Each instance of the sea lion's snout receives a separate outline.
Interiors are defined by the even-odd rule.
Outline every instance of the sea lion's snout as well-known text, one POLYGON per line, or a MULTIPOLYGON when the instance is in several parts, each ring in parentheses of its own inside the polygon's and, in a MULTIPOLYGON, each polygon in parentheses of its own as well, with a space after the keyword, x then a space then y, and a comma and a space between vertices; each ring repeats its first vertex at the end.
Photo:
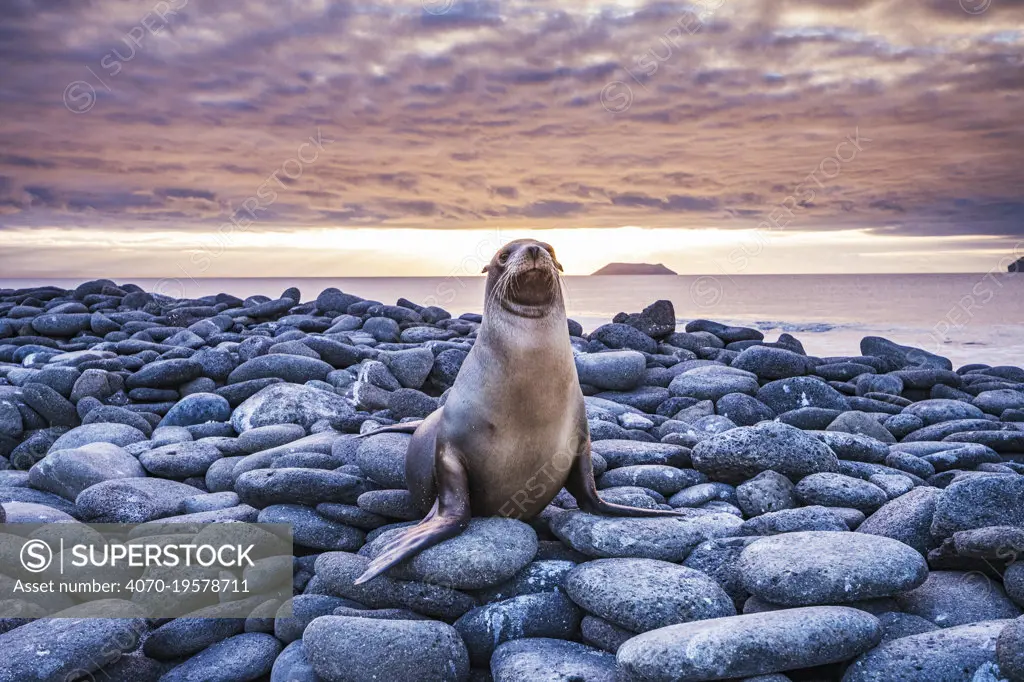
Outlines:
POLYGON ((483 270, 488 274, 488 300, 495 299, 508 311, 523 317, 541 317, 552 304, 560 301, 561 293, 558 274, 563 268, 558 262, 550 245, 527 239, 513 241, 501 248, 483 270))

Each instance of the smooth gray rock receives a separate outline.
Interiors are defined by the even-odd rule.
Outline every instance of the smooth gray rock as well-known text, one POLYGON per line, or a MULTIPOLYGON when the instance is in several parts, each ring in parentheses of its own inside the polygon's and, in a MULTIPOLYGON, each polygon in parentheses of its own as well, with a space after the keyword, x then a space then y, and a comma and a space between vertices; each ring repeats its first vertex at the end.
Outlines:
POLYGON ((45 618, 25 624, 0 636, 0 648, 3 652, 3 663, 0 667, 0 682, 61 682, 66 679, 75 679, 83 675, 88 676, 99 669, 107 659, 95 654, 106 647, 114 659, 138 646, 141 639, 148 630, 145 620, 141 618, 45 618))
POLYGON ((610 439, 594 441, 592 445, 592 452, 600 455, 611 469, 628 466, 664 464, 680 468, 687 468, 690 464, 690 450, 684 446, 661 443, 653 443, 630 440, 610 439))
POLYGON ((635 632, 644 632, 669 625, 704 619, 735 615, 735 608, 728 594, 713 580, 698 570, 663 561, 647 559, 602 559, 581 564, 571 571, 566 580, 565 590, 574 601, 589 612, 611 623, 635 632))
POLYGON ((819 606, 741 615, 670 626, 639 635, 621 645, 616 657, 620 682, 675 682, 739 678, 811 667, 846 660, 875 646, 881 638, 881 627, 876 617, 854 608, 833 606, 819 606))
MULTIPOLYGON (((537 535, 529 525, 516 520, 498 517, 471 519, 467 528, 458 535, 428 548, 389 570, 388 574, 394 578, 419 581, 460 589, 480 589, 496 585, 509 579, 532 560, 537 552, 537 535)), ((360 551, 360 555, 375 559, 382 547, 403 529, 395 529, 383 532, 360 551)))
POLYGON ((1024 410, 1024 392, 1010 389, 985 390, 977 394, 973 401, 973 405, 990 414, 999 415, 1009 409, 1024 410))
POLYGON ((745 548, 758 539, 757 537, 731 537, 708 540, 694 548, 683 563, 684 566, 701 571, 716 581, 735 603, 740 603, 750 596, 743 583, 739 567, 739 558, 745 548))
POLYGON ((860 345, 862 355, 878 357, 885 361, 891 369, 900 369, 906 367, 925 367, 948 370, 952 370, 952 363, 947 359, 918 348, 900 345, 881 337, 870 336, 862 338, 860 345))
POLYGON ((115 423, 95 423, 76 427, 57 438, 48 450, 52 452, 60 450, 74 449, 90 443, 102 442, 109 443, 123 447, 146 440, 147 436, 134 427, 115 423))
POLYGON ((175 388, 202 375, 202 365, 190 359, 170 359, 148 363, 126 379, 125 384, 126 389, 145 388, 175 388))
POLYGON ((942 497, 943 491, 937 488, 924 486, 915 489, 883 505, 858 526, 857 532, 887 537, 900 541, 925 555, 937 544, 931 533, 931 529, 937 501, 942 497))
POLYGON ((759 379, 775 380, 807 374, 808 366, 807 357, 785 349, 765 346, 752 346, 743 350, 729 365, 734 368, 749 371, 757 375, 759 379))
POLYGON ((737 501, 738 505, 746 516, 752 517, 771 512, 794 508, 797 504, 794 492, 795 486, 788 478, 772 470, 766 470, 736 488, 737 501))
POLYGON ((386 488, 393 489, 407 488, 405 477, 405 458, 411 436, 399 433, 385 433, 367 437, 361 440, 356 453, 356 462, 367 477, 386 488))
POLYGON ((883 628, 883 642, 889 641, 912 635, 930 632, 940 629, 936 624, 917 616, 896 611, 890 611, 876 614, 883 628))
POLYGON ((977 571, 968 572, 956 571, 932 571, 925 582, 917 588, 896 597, 896 601, 904 612, 917 615, 945 628, 990 620, 1018 618, 1022 613, 1021 609, 1012 602, 999 582, 977 571))
POLYGON ((324 682, 323 678, 317 675, 307 658, 302 640, 297 640, 286 646, 282 652, 275 661, 271 672, 269 682, 324 682))
POLYGON ((318 514, 314 509, 304 505, 288 504, 279 504, 266 507, 259 512, 258 519, 259 523, 285 523, 293 525, 293 539, 295 544, 312 549, 354 551, 363 545, 365 538, 363 531, 345 524, 330 520, 318 514))
POLYGON ((845 531, 850 529, 840 508, 830 508, 819 506, 810 506, 765 513, 745 521, 737 534, 742 536, 755 535, 773 535, 805 531, 845 531))
POLYGON ((903 409, 903 414, 910 414, 918 417, 923 421, 925 426, 931 426, 939 423, 957 420, 978 419, 984 418, 984 412, 974 405, 956 400, 942 399, 930 399, 917 402, 903 409))
POLYGON ((183 483, 156 478, 124 478, 102 481, 83 490, 76 499, 76 505, 83 520, 94 523, 140 523, 178 514, 184 500, 195 495, 198 489, 183 483))
POLYGON ((360 494, 366 491, 366 483, 360 478, 334 470, 297 468, 283 468, 261 469, 245 472, 238 477, 235 483, 235 490, 242 502, 258 508, 281 504, 297 504, 314 505, 325 502, 354 503, 360 494))
POLYGON ((845 411, 849 409, 849 404, 844 396, 819 378, 798 376, 769 382, 757 390, 756 398, 773 410, 778 414, 802 408, 820 408, 832 410, 845 411))
POLYGON ((841 432, 869 437, 884 444, 897 443, 896 437, 873 417, 863 412, 849 411, 841 414, 826 427, 827 432, 841 432))
POLYGON ((199 392, 188 395, 181 399, 167 413, 160 422, 160 426, 187 426, 212 422, 225 422, 231 418, 231 407, 226 399, 216 394, 199 392))
MULTIPOLYGON (((201 651, 212 644, 242 633, 244 629, 244 618, 206 617, 180 617, 172 620, 159 627, 151 633, 144 643, 143 650, 147 656, 163 661, 171 661, 191 656, 201 651)), ((211 616, 221 615, 212 610, 203 610, 211 616)))
POLYGON ((833 507, 847 507, 857 509, 867 513, 873 512, 888 501, 885 491, 868 481, 836 473, 815 473, 804 477, 796 486, 794 492, 796 496, 803 504, 833 507))
POLYGON ((325 380, 327 376, 334 368, 327 363, 314 358, 297 355, 274 353, 256 357, 241 364, 231 372, 228 378, 228 383, 238 383, 250 380, 276 377, 290 383, 301 384, 311 380, 325 380))
POLYGON ((670 496, 683 489, 706 481, 706 475, 692 469, 681 469, 666 465, 635 465, 613 469, 605 473, 598 479, 597 484, 599 489, 624 486, 637 486, 651 489, 665 496, 670 496))
POLYGON ((530 638, 506 642, 497 648, 491 660, 491 672, 494 682, 567 682, 571 680, 582 682, 616 682, 616 660, 613 655, 575 642, 544 638, 530 638))
POLYGON ((161 682, 248 682, 269 674, 277 657, 283 648, 281 642, 271 635, 264 633, 243 633, 213 644, 174 668, 160 678, 161 682))
POLYGON ((336 394, 313 387, 288 383, 278 383, 263 388, 240 404, 232 413, 231 422, 237 432, 242 433, 253 428, 277 424, 297 424, 308 430, 315 423, 322 420, 337 421, 353 414, 354 410, 344 398, 336 394))
POLYGON ((623 629, 595 616, 587 614, 582 618, 580 625, 580 631, 583 642, 613 654, 617 652, 621 645, 626 641, 634 637, 636 633, 623 629))
POLYGON ((385 620, 331 615, 317 618, 307 627, 302 641, 307 658, 317 674, 329 681, 367 682, 385 679, 394 682, 418 682, 422 680, 436 680, 440 682, 461 682, 468 679, 469 663, 467 650, 458 633, 451 625, 435 621, 385 620))
POLYGON ((851 664, 842 678, 842 682, 908 682, 971 681, 975 672, 983 665, 996 662, 996 643, 1000 633, 1011 621, 997 620, 950 628, 908 636, 886 642, 866 653, 851 664))
POLYGON ((931 530, 932 535, 941 538, 947 537, 958 531, 990 526, 1005 525, 1024 526, 1024 505, 1019 503, 1024 497, 1024 476, 1016 475, 993 474, 966 478, 955 481, 944 489, 936 504, 931 530))
POLYGON ((1024 679, 1024 618, 1018 618, 1005 627, 999 635, 996 645, 996 655, 1000 672, 1002 676, 1015 681, 1024 679))
POLYGON ((453 621, 479 604, 471 595, 446 587, 427 583, 394 579, 385 574, 363 584, 355 585, 354 581, 365 571, 370 562, 369 558, 345 552, 326 552, 317 558, 315 564, 316 578, 320 580, 329 594, 353 600, 375 609, 398 608, 408 609, 430 617, 453 621))
POLYGON ((603 390, 620 391, 627 391, 637 387, 641 383, 646 365, 646 359, 642 353, 630 350, 608 352, 577 354, 574 359, 580 382, 603 390))
POLYGON ((29 483, 35 488, 53 493, 74 501, 81 492, 90 486, 105 480, 121 478, 145 478, 146 471, 136 458, 127 453, 123 448, 109 443, 95 442, 74 449, 52 451, 29 470, 29 483))
POLYGON ((625 557, 658 559, 675 562, 682 561, 695 546, 708 539, 735 535, 743 522, 731 514, 691 509, 692 515, 676 517, 649 518, 609 517, 597 516, 578 511, 561 512, 550 519, 551 531, 573 549, 595 558, 620 558, 625 557))
POLYGON ((408 350, 394 351, 383 354, 379 359, 387 366, 391 373, 404 388, 420 389, 429 375, 434 363, 434 356, 428 348, 413 348, 408 350))
POLYGON ((694 398, 700 400, 716 401, 731 393, 741 393, 753 396, 758 390, 758 384, 755 374, 722 366, 706 366, 691 369, 675 377, 669 385, 669 390, 673 396, 694 398))
POLYGON ((503 643, 514 639, 548 637, 555 639, 571 639, 578 631, 582 615, 580 609, 561 591, 525 595, 493 603, 473 609, 458 619, 454 624, 468 650, 471 664, 479 668, 487 668, 494 650, 503 643))
POLYGON ((196 476, 204 476, 211 465, 222 457, 221 452, 214 446, 208 443, 192 441, 185 441, 162 446, 143 453, 139 456, 139 462, 150 474, 164 478, 181 480, 196 476))
POLYGON ((911 548, 895 540, 853 532, 809 531, 782 534, 764 538, 748 546, 742 553, 739 566, 744 586, 752 594, 768 601, 785 606, 797 606, 841 603, 892 596, 922 585, 928 576, 928 567, 922 556, 911 548))
POLYGON ((776 422, 767 422, 751 427, 741 427, 713 436, 697 444, 692 451, 693 468, 706 474, 713 480, 736 484, 740 484, 762 472, 770 469, 796 480, 813 473, 835 471, 839 465, 835 455, 826 445, 796 428, 776 422))

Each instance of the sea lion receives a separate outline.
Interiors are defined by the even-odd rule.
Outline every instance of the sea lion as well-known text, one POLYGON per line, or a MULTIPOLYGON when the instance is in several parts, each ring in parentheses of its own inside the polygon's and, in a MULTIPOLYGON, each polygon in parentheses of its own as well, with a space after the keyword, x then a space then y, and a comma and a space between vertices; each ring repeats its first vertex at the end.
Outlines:
POLYGON ((593 473, 588 423, 569 337, 558 262, 551 245, 526 238, 502 246, 483 270, 487 275, 484 314, 476 342, 463 363, 444 405, 415 426, 402 424, 373 432, 414 430, 406 455, 406 479, 414 502, 427 517, 389 542, 355 582, 364 583, 406 558, 463 530, 472 516, 500 515, 528 520, 543 510, 564 486, 585 511, 627 516, 676 516, 675 511, 635 508, 606 502, 598 496, 593 473))

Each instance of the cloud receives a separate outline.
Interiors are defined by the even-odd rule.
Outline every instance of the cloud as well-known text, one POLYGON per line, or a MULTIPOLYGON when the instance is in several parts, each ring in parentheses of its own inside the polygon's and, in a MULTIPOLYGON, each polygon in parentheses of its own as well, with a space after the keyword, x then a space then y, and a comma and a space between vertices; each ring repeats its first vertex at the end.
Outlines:
POLYGON ((423 5, 398 2, 281 4, 265 0, 201 3, 167 0, 172 11, 156 16, 152 1, 37 2, 17 3, 0 13, 0 63, 5 73, 0 141, 0 225, 65 224, 116 230, 139 224, 175 231, 203 230, 222 224, 253 196, 260 202, 253 231, 335 226, 479 227, 508 221, 552 228, 571 216, 574 226, 750 229, 793 195, 802 209, 786 230, 868 229, 906 235, 1014 235, 1020 233, 1024 180, 1018 152, 1024 145, 1019 103, 1024 87, 1024 2, 1001 0, 975 15, 946 0, 917 5, 891 0, 707 0, 705 16, 666 1, 601 8, 585 4, 429 0, 423 5), (856 148, 841 144, 857 134, 869 141, 856 148))

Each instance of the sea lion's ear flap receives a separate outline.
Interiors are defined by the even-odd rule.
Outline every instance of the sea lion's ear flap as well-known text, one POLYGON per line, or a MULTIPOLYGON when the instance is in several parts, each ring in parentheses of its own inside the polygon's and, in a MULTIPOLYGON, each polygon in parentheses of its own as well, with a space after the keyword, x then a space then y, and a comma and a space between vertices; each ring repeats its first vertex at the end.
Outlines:
POLYGON ((486 265, 482 268, 481 273, 487 273, 489 270, 489 265, 490 264, 486 265))
POLYGON ((564 270, 560 262, 553 258, 552 259, 554 264, 558 270, 560 272, 564 272, 564 270))

